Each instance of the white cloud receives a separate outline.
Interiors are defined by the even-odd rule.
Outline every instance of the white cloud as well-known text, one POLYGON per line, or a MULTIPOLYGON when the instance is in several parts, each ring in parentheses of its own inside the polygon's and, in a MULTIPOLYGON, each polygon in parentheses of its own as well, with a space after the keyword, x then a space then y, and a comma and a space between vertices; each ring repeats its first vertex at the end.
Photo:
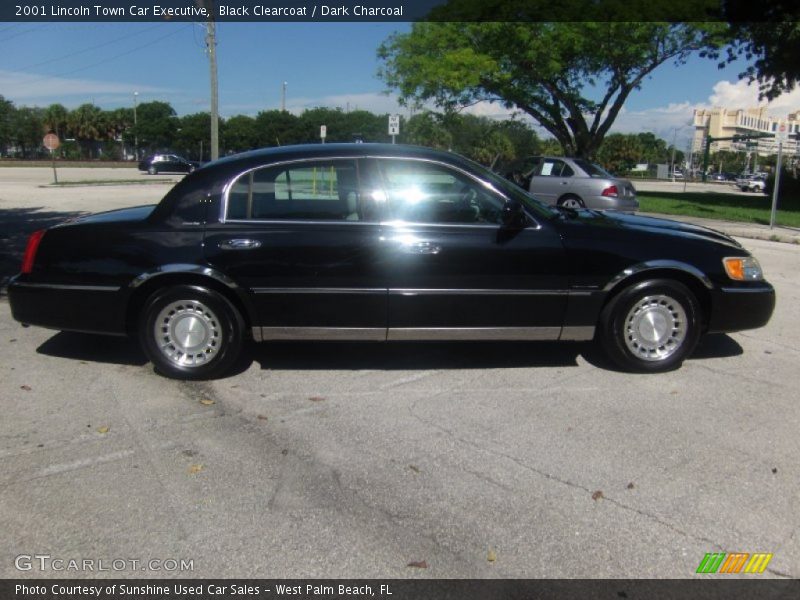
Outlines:
POLYGON ((75 105, 101 97, 103 102, 118 103, 125 105, 132 104, 133 91, 138 91, 142 101, 142 95, 155 95, 171 92, 167 89, 131 83, 45 76, 12 71, 0 70, 0 89, 4 90, 4 96, 18 105, 33 104, 39 105, 60 102, 66 105, 75 105))

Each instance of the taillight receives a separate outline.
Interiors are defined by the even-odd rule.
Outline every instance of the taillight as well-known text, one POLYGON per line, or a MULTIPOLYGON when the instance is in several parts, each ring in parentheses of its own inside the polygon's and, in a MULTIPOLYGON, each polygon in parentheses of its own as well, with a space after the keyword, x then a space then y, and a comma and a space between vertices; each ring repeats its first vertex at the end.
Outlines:
POLYGON ((618 190, 617 186, 613 185, 612 186, 606 187, 601 193, 602 196, 609 197, 618 197, 618 190))
POLYGON ((46 230, 37 230, 29 236, 26 248, 24 253, 22 265, 20 273, 27 274, 31 273, 34 265, 36 254, 42 238, 44 235, 46 230))

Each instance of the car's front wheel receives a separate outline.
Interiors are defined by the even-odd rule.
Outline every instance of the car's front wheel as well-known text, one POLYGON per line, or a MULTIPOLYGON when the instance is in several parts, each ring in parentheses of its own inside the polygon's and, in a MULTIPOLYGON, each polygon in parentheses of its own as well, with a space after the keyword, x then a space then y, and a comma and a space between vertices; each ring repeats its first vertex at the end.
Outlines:
POLYGON ((610 358, 625 370, 641 372, 660 372, 677 368, 693 351, 699 339, 701 328, 701 310, 694 294, 681 282, 665 279, 656 279, 633 284, 614 297, 602 311, 598 333, 600 341, 610 358))
POLYGON ((154 165, 150 165, 148 169, 148 173, 151 175, 156 175, 158 174, 158 170, 156 166, 154 165))
POLYGON ((159 372, 169 377, 180 379, 207 379, 222 375, 233 366, 243 346, 244 324, 241 315, 228 299, 212 290, 197 286, 175 286, 155 292, 147 302, 139 320, 139 336, 144 351, 159 372))

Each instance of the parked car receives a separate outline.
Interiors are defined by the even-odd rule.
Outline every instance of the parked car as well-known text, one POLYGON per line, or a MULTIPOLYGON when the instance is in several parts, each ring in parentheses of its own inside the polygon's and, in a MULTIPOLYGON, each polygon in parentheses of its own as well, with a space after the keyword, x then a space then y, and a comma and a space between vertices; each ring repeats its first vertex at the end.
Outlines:
POLYGON ((620 367, 654 373, 676 367, 691 354, 701 334, 756 328, 768 323, 776 299, 755 258, 731 237, 703 227, 616 212, 548 206, 505 179, 458 155, 410 146, 370 144, 316 144, 254 151, 218 160, 183 178, 158 204, 117 210, 79 218, 30 235, 21 270, 7 286, 13 318, 23 323, 64 330, 138 336, 146 354, 161 374, 178 378, 219 377, 230 370, 248 337, 258 340, 461 340, 596 340, 620 367))
POLYGON ((152 176, 161 173, 190 173, 200 166, 200 163, 188 160, 175 154, 154 154, 147 157, 138 163, 138 170, 145 171, 152 176))
POLYGON ((634 186, 629 180, 615 177, 599 166, 583 159, 573 158, 540 156, 527 158, 509 177, 526 189, 538 199, 547 204, 575 208, 612 209, 630 212, 636 211, 639 207, 634 186))
POLYGON ((764 192, 766 188, 766 177, 760 174, 756 175, 752 175, 742 178, 736 180, 736 186, 744 192, 764 192))

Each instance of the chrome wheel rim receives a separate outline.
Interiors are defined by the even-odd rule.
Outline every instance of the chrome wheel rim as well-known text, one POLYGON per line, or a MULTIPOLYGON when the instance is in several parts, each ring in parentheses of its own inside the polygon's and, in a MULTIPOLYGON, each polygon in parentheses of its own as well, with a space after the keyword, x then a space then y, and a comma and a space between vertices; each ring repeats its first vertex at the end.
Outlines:
POLYGON ((164 357, 177 366, 192 368, 209 363, 219 352, 221 344, 221 332, 219 320, 210 308, 197 300, 183 300, 170 303, 160 311, 155 321, 153 333, 157 346, 164 357))
POLYGON ((582 208, 581 204, 578 200, 570 198, 563 201, 562 202, 562 206, 568 208, 574 209, 578 209, 582 208))
POLYGON ((627 348, 635 357, 648 361, 663 361, 679 350, 685 340, 687 331, 687 317, 683 306, 675 299, 665 295, 655 295, 642 298, 631 308, 626 317, 624 335, 627 348))

